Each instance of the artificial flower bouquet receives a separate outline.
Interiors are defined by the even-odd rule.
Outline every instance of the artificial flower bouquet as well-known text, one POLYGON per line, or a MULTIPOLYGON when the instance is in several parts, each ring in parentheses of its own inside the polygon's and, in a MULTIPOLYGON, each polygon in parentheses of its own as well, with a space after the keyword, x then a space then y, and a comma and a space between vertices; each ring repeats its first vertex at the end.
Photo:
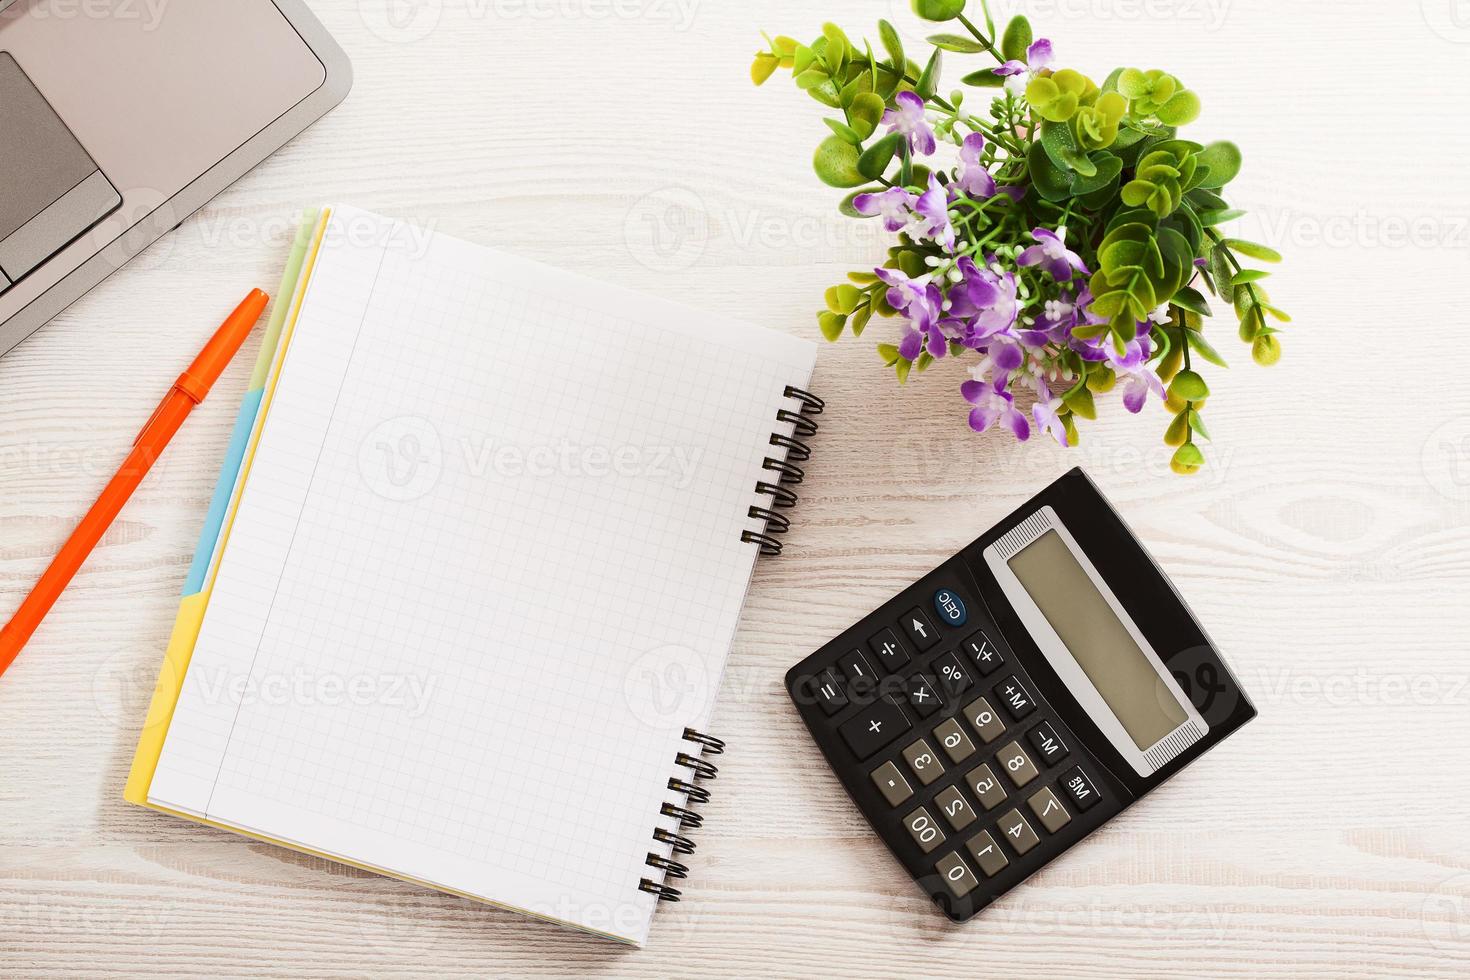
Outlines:
POLYGON ((1100 86, 1076 70, 1056 67, 1051 42, 1034 38, 1026 17, 1014 17, 999 38, 983 0, 983 29, 965 15, 966 0, 911 0, 915 14, 926 20, 952 22, 966 33, 936 33, 924 65, 909 58, 893 25, 878 22, 883 59, 830 23, 810 45, 779 35, 756 55, 751 77, 759 85, 783 67, 812 98, 838 112, 814 157, 815 172, 826 184, 851 190, 840 206, 849 217, 878 219, 897 237, 882 266, 828 289, 818 323, 826 339, 861 334, 874 315, 900 318, 898 341, 880 343, 877 350, 901 383, 943 357, 965 357, 972 362, 962 390, 975 431, 1001 426, 1023 441, 1039 428, 1067 447, 1078 442, 1077 418, 1095 418, 1095 395, 1119 388, 1125 409, 1137 414, 1153 396, 1171 415, 1165 435, 1176 473, 1195 473, 1205 462, 1197 440, 1209 438, 1199 412, 1210 392, 1195 363, 1226 364, 1202 333, 1211 309, 1200 287, 1234 307, 1240 337, 1263 366, 1279 359, 1278 326, 1290 318, 1272 304, 1262 284, 1266 271, 1244 267, 1241 260, 1280 261, 1274 250, 1222 234, 1220 227, 1241 215, 1221 195, 1241 167, 1241 153, 1231 142, 1194 143, 1176 134, 1200 114, 1200 99, 1177 78, 1160 70, 1117 69, 1100 86), (944 53, 984 58, 947 98, 937 93, 944 53))

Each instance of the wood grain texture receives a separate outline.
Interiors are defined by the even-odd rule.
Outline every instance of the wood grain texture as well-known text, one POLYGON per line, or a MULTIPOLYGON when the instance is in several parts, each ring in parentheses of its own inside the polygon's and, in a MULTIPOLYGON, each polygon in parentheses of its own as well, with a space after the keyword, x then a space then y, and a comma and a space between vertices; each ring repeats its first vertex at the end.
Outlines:
MULTIPOLYGON (((126 806, 123 779, 248 366, 244 356, 189 426, 0 689, 0 974, 697 976, 926 975, 1133 977, 1464 976, 1470 969, 1470 607, 1470 390, 1461 340, 1470 220, 1462 94, 1470 81, 1470 28, 1457 27, 1452 0, 1278 4, 1262 0, 1002 0, 1030 14, 1068 62, 1100 75, 1117 62, 1177 70, 1205 99, 1199 136, 1236 138, 1248 160, 1235 194, 1253 213, 1241 230, 1288 253, 1274 297, 1297 317, 1278 368, 1258 370, 1223 327, 1216 342, 1236 366, 1213 376, 1211 467, 1191 481, 1169 475, 1159 418, 1108 411, 1075 452, 970 435, 948 366, 901 390, 883 380, 868 339, 823 348, 816 385, 830 403, 785 558, 760 565, 724 686, 716 728, 731 741, 684 904, 659 914, 649 949, 637 951, 126 806), (931 912, 817 759, 780 686, 787 667, 966 543, 1044 483, 1079 462, 1104 486, 1207 624, 1262 710, 1258 721, 965 928, 931 912)), ((834 14, 855 34, 885 15, 920 36, 904 0, 789 4, 768 0, 317 0, 312 4, 355 59, 357 86, 346 104, 0 363, 0 610, 13 609, 102 484, 201 332, 252 285, 275 283, 298 208, 325 200, 347 201, 531 257, 810 336, 822 288, 881 253, 878 229, 842 219, 807 167, 820 111, 784 83, 753 91, 744 73, 761 28, 807 37, 834 14)))

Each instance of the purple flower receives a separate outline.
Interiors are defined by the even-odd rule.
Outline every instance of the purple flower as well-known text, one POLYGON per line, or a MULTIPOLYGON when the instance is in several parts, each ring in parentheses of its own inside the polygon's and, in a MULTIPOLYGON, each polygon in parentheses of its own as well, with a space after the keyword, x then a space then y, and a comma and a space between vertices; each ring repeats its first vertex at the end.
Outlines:
POLYGON ((969 418, 969 424, 976 432, 983 432, 998 421, 1009 428, 1019 441, 1026 441, 1030 435, 1030 427, 1024 414, 1015 407, 1013 396, 987 380, 971 380, 963 383, 961 387, 962 394, 973 406, 969 418))
POLYGON ((917 236, 930 238, 951 251, 955 243, 955 232, 949 218, 948 207, 949 203, 947 191, 935 175, 931 173, 927 190, 919 197, 914 209, 912 232, 917 236))
POLYGON ((964 140, 959 151, 960 163, 956 186, 972 197, 982 199, 988 199, 997 193, 996 184, 993 177, 980 161, 981 154, 986 144, 983 135, 979 133, 971 133, 964 140))
POLYGON ((1141 411, 1151 391, 1161 399, 1165 397, 1165 390, 1161 381, 1155 373, 1141 364, 1136 368, 1123 374, 1121 378, 1123 404, 1130 413, 1136 414, 1141 411))
POLYGON ((877 194, 860 194, 853 198, 853 207, 861 214, 869 216, 879 215, 883 217, 886 230, 892 233, 901 230, 909 221, 913 207, 918 200, 917 196, 900 187, 894 187, 877 194))
POLYGON ((1050 66, 1055 58, 1049 39, 1041 38, 1033 42, 1029 47, 1025 61, 1009 60, 993 71, 996 75, 1007 76, 1015 76, 1030 72, 1034 73, 1050 66))
POLYGON ((905 135, 911 151, 927 155, 934 153, 937 145, 935 135, 927 121, 923 99, 912 91, 901 91, 895 97, 896 107, 885 111, 880 122, 889 126, 888 133, 898 132, 905 135))
POLYGON ((1070 281, 1075 271, 1089 276, 1089 271, 1078 255, 1066 248, 1064 226, 1058 233, 1039 227, 1032 230, 1031 234, 1037 244, 1025 249, 1016 260, 1020 266, 1041 266, 1057 282, 1070 281))
POLYGON ((1058 411, 1062 404, 1061 400, 1053 395, 1043 381, 1037 380, 1038 398, 1032 409, 1032 414, 1038 428, 1042 431, 1049 432, 1061 446, 1067 447, 1069 443, 1064 425, 1058 411))
POLYGON ((1013 327, 1019 315, 1018 288, 1015 274, 990 265, 980 266, 967 258, 960 263, 960 268, 971 286, 970 297, 976 307, 974 322, 977 338, 982 340, 1013 327))
POLYGON ((907 360, 913 360, 926 348, 936 359, 947 353, 947 341, 939 325, 939 320, 943 296, 938 287, 928 281, 927 275, 911 280, 903 271, 879 267, 874 272, 890 287, 884 297, 891 307, 906 314, 908 319, 898 346, 900 354, 907 360))

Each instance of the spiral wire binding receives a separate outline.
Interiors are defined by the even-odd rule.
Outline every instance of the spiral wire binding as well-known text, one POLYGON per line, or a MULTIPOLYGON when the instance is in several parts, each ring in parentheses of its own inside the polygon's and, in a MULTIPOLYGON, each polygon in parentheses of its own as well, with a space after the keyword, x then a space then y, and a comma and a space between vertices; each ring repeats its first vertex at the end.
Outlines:
MULTIPOLYGON (((676 819, 680 831, 697 829, 703 825, 704 819, 692 806, 709 802, 711 792, 688 779, 673 775, 668 782, 668 788, 684 796, 684 803, 664 802, 660 811, 662 815, 676 819)), ((714 779, 718 771, 717 767, 703 758, 704 754, 719 755, 725 751, 726 742, 690 728, 684 728, 683 739, 700 747, 698 755, 679 751, 674 762, 680 767, 690 770, 694 779, 714 779)), ((664 882, 642 877, 639 886, 640 890, 653 895, 660 901, 679 902, 683 892, 667 883, 668 879, 686 879, 690 868, 683 863, 649 851, 645 863, 650 867, 663 872, 664 882)), ((655 841, 669 846, 675 855, 692 855, 697 845, 688 836, 657 826, 652 835, 655 841)))
MULTIPOLYGON (((793 434, 771 433, 769 444, 785 451, 783 458, 768 457, 763 460, 763 470, 775 475, 773 480, 760 480, 755 487, 757 495, 769 497, 770 506, 752 505, 747 516, 761 522, 760 530, 743 530, 742 541, 759 545, 761 555, 780 555, 783 546, 776 536, 788 532, 792 521, 775 510, 794 507, 800 498, 790 487, 802 483, 805 471, 796 464, 811 459, 811 447, 801 440, 816 435, 819 425, 810 417, 821 414, 826 406, 819 397, 793 386, 787 386, 782 394, 798 403, 798 410, 780 409, 775 419, 791 428, 793 434)), ((697 753, 679 752, 674 763, 690 772, 692 778, 670 777, 667 788, 683 796, 683 803, 663 802, 660 815, 677 820, 679 831, 700 829, 704 817, 692 808, 710 801, 710 792, 692 780, 714 780, 719 768, 702 756, 723 754, 726 742, 687 727, 682 738, 699 747, 697 753)), ((680 902, 683 893, 665 882, 669 879, 681 880, 688 877, 688 865, 649 851, 645 864, 663 873, 664 881, 641 878, 639 889, 656 896, 659 901, 680 902)), ((654 840, 669 847, 675 855, 693 855, 696 845, 688 836, 657 826, 652 835, 654 840)))
POLYGON ((818 424, 810 417, 824 412, 824 401, 811 393, 793 386, 786 386, 783 396, 799 403, 799 410, 783 409, 777 412, 776 420, 793 428, 793 437, 779 432, 770 435, 770 445, 786 450, 783 458, 767 457, 762 462, 763 469, 775 475, 775 480, 761 480, 756 485, 756 494, 770 497, 771 507, 756 505, 749 509, 748 516, 761 522, 760 528, 744 530, 741 535, 742 542, 758 545, 761 556, 780 556, 784 547, 777 536, 788 532, 791 520, 771 508, 790 508, 797 504, 799 497, 790 487, 802 483, 805 471, 796 464, 811 459, 811 447, 801 439, 817 434, 818 424))

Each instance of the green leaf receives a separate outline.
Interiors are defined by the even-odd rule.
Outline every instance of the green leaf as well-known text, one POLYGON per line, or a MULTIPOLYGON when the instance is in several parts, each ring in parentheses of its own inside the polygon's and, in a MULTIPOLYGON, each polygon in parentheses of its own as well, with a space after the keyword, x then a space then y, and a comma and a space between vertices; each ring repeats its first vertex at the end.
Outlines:
POLYGON ((826 51, 829 64, 838 65, 845 65, 850 59, 853 47, 843 31, 835 24, 829 22, 823 24, 822 31, 827 43, 826 51))
POLYGON ((1188 330, 1185 333, 1185 338, 1190 348, 1207 361, 1220 367, 1228 367, 1227 363, 1209 342, 1198 331, 1188 330))
POLYGON ((1094 164, 1096 173, 1088 177, 1079 177, 1072 183, 1072 196, 1082 197, 1108 188, 1119 180, 1123 165, 1122 160, 1110 154, 1099 154, 1092 157, 1090 162, 1094 164))
POLYGON ((1028 19, 1023 15, 1017 15, 1011 19, 1006 28, 1002 40, 1001 48, 1004 58, 1008 60, 1025 61, 1027 57, 1027 50, 1033 39, 1033 32, 1028 19))
POLYGON ((846 124, 835 120, 824 118, 823 121, 835 135, 856 147, 861 145, 862 137, 852 128, 846 124))
POLYGON ((1064 123, 1044 122, 1042 126, 1042 137, 1041 142, 1053 164, 1063 171, 1073 171, 1084 177, 1094 177, 1097 172, 1097 165, 1077 148, 1074 135, 1070 127, 1064 123))
POLYGON ((987 50, 984 45, 980 44, 973 39, 953 34, 937 34, 927 38, 928 42, 939 48, 953 52, 969 54, 981 53, 987 50))
POLYGON ((827 310, 818 314, 819 328, 824 338, 830 342, 835 342, 842 334, 845 322, 845 317, 827 310))
POLYGON ((754 84, 758 86, 762 84, 772 76, 779 66, 780 60, 777 56, 767 53, 760 53, 756 55, 750 71, 751 78, 754 84))
POLYGON ((1199 213, 1198 217, 1202 225, 1208 227, 1215 227, 1243 216, 1246 212, 1238 209, 1226 208, 1207 210, 1199 213))
POLYGON ((825 83, 830 83, 830 77, 826 71, 817 67, 812 67, 795 75, 794 80, 798 88, 804 91, 808 91, 825 83))
POLYGON ((876 283, 880 281, 876 275, 870 272, 862 271, 850 271, 847 275, 850 281, 861 286, 867 286, 876 283))
POLYGON ((874 92, 863 92, 854 97, 847 111, 849 125, 865 140, 872 135, 880 121, 885 109, 885 101, 874 92))
POLYGON ((1075 413, 1090 420, 1096 419, 1097 415, 1092 392, 1084 385, 1078 387, 1064 395, 1063 403, 1075 413))
POLYGON ((1238 254, 1269 263, 1279 263, 1282 259, 1280 253, 1266 246, 1244 240, 1234 239, 1225 239, 1220 244, 1238 254))
POLYGON ((936 48, 915 85, 915 91, 921 98, 928 100, 934 95, 937 87, 941 65, 941 50, 936 48))
POLYGON ((1046 201, 1059 202, 1067 199, 1071 193, 1071 183, 1068 175, 1055 165, 1040 142, 1035 142, 1030 148, 1027 159, 1029 175, 1037 191, 1046 201))
POLYGON ((838 136, 832 135, 823 140, 814 154, 813 167, 820 180, 830 186, 842 188, 851 188, 865 183, 866 179, 858 169, 859 151, 855 146, 838 136))
POLYGON ((1212 316, 1212 311, 1206 299, 1194 287, 1185 286, 1178 290, 1172 298, 1171 302, 1175 305, 1203 316, 1212 316))
POLYGON ((975 87, 986 88, 999 88, 1003 86, 1005 80, 1003 76, 996 75, 992 69, 983 69, 968 74, 962 77, 961 83, 975 87))
POLYGON ((900 354, 896 345, 884 343, 877 344, 877 351, 879 355, 884 361, 886 365, 892 367, 900 358, 900 354))
POLYGON ((1178 475, 1190 475, 1198 471, 1204 464, 1205 460, 1202 452, 1192 443, 1187 443, 1178 448, 1171 460, 1171 469, 1178 475))
POLYGON ((1164 437, 1165 444, 1171 446, 1181 446, 1189 439, 1188 420, 1188 411, 1182 411, 1176 415, 1166 430, 1164 437))
POLYGON ((866 179, 878 179, 886 172, 895 154, 899 149, 905 138, 902 133, 894 132, 877 141, 862 152, 856 163, 857 172, 866 179))
POLYGON ((798 45, 793 56, 792 72, 793 77, 798 76, 811 67, 816 64, 817 54, 814 49, 805 45, 798 45))
POLYGON ((874 313, 871 305, 865 305, 851 313, 848 321, 848 325, 854 337, 859 337, 874 313))
POLYGON ((911 0, 911 7, 914 13, 922 19, 939 22, 946 21, 953 19, 963 12, 966 5, 965 0, 911 0))
POLYGON ((1121 72, 1116 80, 1117 90, 1126 97, 1130 99, 1138 99, 1148 95, 1151 86, 1146 76, 1142 71, 1132 68, 1126 68, 1121 72))
POLYGON ((901 71, 906 63, 906 59, 900 37, 893 25, 887 21, 880 19, 878 23, 879 34, 882 45, 892 64, 901 71))
POLYGON ((824 297, 827 306, 830 311, 845 316, 852 313, 862 298, 864 294, 854 286, 846 283, 829 287, 826 291, 824 297))
POLYGON ((1200 100, 1194 92, 1186 90, 1177 93, 1155 111, 1155 116, 1166 125, 1177 126, 1185 125, 1197 119, 1201 110, 1200 100))
POLYGON ((1194 433, 1201 436, 1207 440, 1211 439, 1198 411, 1191 409, 1187 412, 1189 424, 1194 433))
POLYGON ((935 358, 925 349, 914 362, 915 368, 920 372, 924 372, 933 362, 935 358))
POLYGON ((1221 188, 1235 178, 1241 169, 1242 161, 1241 152, 1235 144, 1228 141, 1218 141, 1207 145, 1200 155, 1200 163, 1208 168, 1209 174, 1200 186, 1208 188, 1221 188))
POLYGON ((906 360, 900 359, 895 366, 897 378, 900 384, 906 384, 912 367, 912 362, 906 360))
POLYGON ((1257 364, 1264 366, 1271 366, 1279 361, 1281 354, 1281 347, 1278 339, 1272 335, 1258 336, 1252 343, 1252 355, 1257 364))
POLYGON ((1262 280, 1269 277, 1270 273, 1264 270, 1247 269, 1243 269, 1229 279, 1231 285, 1238 286, 1262 280))
POLYGON ((1169 387, 1169 392, 1177 398, 1188 401, 1198 401, 1208 398, 1209 390, 1201 375, 1191 370, 1184 370, 1175 376, 1169 387))

